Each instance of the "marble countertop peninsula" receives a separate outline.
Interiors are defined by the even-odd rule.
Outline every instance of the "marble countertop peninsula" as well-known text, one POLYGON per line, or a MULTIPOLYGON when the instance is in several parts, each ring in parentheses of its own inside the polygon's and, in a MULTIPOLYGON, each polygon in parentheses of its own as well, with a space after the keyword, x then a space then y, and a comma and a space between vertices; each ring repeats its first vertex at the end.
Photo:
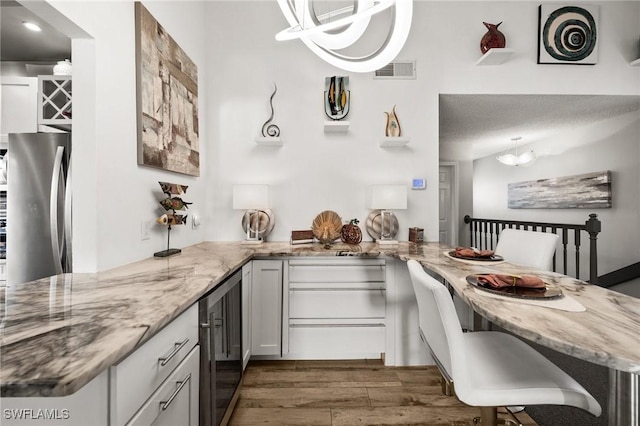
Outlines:
POLYGON ((446 256, 447 246, 434 243, 419 245, 403 242, 393 247, 382 247, 370 241, 356 246, 337 244, 326 250, 321 244, 291 245, 287 242, 266 243, 260 246, 244 246, 237 242, 204 242, 184 249, 180 255, 163 259, 152 258, 95 274, 66 274, 8 287, 0 297, 0 396, 62 396, 72 394, 110 366, 115 365, 235 271, 252 258, 296 256, 356 256, 369 257, 386 256, 404 260, 415 259, 450 282, 458 294, 478 312, 491 321, 526 338, 580 358, 621 370, 638 374, 640 369, 640 300, 585 283, 559 274, 536 272, 544 279, 559 286, 586 307, 586 312, 567 312, 488 298, 467 285, 464 277, 470 274, 493 271, 528 272, 505 262, 490 265, 457 261, 446 256))

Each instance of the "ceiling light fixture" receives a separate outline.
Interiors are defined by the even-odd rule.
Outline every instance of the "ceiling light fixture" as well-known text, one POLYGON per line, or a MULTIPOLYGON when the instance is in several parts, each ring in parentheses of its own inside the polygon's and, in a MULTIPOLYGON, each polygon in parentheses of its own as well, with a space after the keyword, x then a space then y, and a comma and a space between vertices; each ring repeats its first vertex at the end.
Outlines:
POLYGON ((281 41, 299 38, 305 45, 324 61, 344 70, 354 72, 369 72, 382 68, 393 60, 401 50, 408 36, 411 25, 413 4, 413 0, 354 0, 354 5, 334 10, 328 13, 318 15, 314 9, 313 0, 277 0, 284 15, 291 27, 276 34, 275 39, 281 41), (349 56, 335 51, 351 46, 364 34, 373 15, 391 7, 393 18, 386 40, 375 50, 362 56, 349 56), (330 18, 336 17, 346 16, 325 23, 330 18))
POLYGON ((42 31, 40 26, 38 24, 31 22, 25 21, 21 23, 28 29, 32 31, 38 32, 42 31))
POLYGON ((531 162, 536 158, 535 154, 533 150, 531 150, 518 154, 518 142, 522 137, 516 137, 511 139, 515 144, 515 154, 508 153, 499 155, 495 158, 501 163, 509 166, 518 166, 527 164, 531 162))

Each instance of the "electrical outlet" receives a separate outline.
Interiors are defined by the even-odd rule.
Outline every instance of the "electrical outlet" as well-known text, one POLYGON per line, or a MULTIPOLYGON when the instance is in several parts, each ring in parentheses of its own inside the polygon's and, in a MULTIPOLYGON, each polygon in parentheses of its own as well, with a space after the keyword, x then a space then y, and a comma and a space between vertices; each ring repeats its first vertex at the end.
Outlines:
POLYGON ((149 221, 142 221, 141 224, 141 240, 148 240, 150 239, 151 227, 151 222, 149 221))

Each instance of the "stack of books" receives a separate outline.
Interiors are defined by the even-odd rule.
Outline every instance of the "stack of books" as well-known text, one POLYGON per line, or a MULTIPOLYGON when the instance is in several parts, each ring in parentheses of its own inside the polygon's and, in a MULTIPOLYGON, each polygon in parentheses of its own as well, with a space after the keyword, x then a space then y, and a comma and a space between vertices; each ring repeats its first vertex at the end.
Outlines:
POLYGON ((309 230, 295 230, 291 232, 291 245, 311 243, 315 242, 313 231, 309 230))

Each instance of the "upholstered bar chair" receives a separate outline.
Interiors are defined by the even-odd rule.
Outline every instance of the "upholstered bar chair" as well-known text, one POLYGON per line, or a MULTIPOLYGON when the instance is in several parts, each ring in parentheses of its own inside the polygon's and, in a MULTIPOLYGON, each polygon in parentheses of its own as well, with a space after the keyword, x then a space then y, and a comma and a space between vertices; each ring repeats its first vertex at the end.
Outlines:
POLYGON ((556 248, 557 242, 559 238, 557 234, 551 233, 505 228, 500 232, 498 241, 495 250, 495 254, 503 257, 508 262, 536 269, 551 271, 553 267, 553 258, 556 248))
POLYGON ((407 262, 418 305, 420 334, 442 374, 452 380, 454 393, 462 403, 480 408, 480 418, 482 426, 495 426, 497 422, 497 406, 550 404, 573 406, 587 411, 596 416, 601 415, 601 408, 597 401, 575 380, 530 346, 512 335, 490 331, 463 333, 449 292, 446 287, 427 274, 417 261, 411 260, 407 262))
MULTIPOLYGON (((501 256, 508 262, 535 269, 549 271, 553 271, 553 258, 559 237, 557 234, 551 233, 506 228, 501 231, 496 247, 495 254, 501 256)), ((520 406, 509 406, 508 410, 512 412, 521 412, 526 407, 520 406)), ((486 329, 491 330, 493 326, 486 321, 480 321, 486 329)))

